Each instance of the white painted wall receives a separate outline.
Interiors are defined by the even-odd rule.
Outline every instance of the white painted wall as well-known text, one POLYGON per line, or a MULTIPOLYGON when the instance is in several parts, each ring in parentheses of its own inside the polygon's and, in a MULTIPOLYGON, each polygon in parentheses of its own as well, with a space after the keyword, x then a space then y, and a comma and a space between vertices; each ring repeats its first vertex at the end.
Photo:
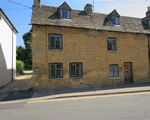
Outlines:
POLYGON ((6 22, 4 18, 2 17, 0 21, 0 87, 3 86, 9 82, 12 81, 12 60, 13 62, 13 67, 14 70, 13 79, 14 80, 16 76, 16 35, 15 33, 6 22), (12 58, 12 46, 13 44, 13 61, 12 58), (12 44, 12 39, 13 39, 13 43, 12 44))

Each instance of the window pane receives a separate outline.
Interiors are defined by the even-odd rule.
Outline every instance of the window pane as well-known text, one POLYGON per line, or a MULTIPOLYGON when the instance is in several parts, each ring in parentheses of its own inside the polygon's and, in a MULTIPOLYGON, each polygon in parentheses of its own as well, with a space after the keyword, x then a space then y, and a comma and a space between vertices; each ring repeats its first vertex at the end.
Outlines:
POLYGON ((115 16, 112 16, 111 19, 112 23, 115 24, 115 16))
POLYGON ((61 10, 61 18, 70 18, 70 11, 68 10, 61 10))
POLYGON ((81 69, 76 69, 76 76, 81 76, 81 69))
POLYGON ((57 68, 62 68, 62 65, 61 64, 57 64, 57 68))
POLYGON ((75 64, 71 64, 71 75, 75 75, 75 64))
POLYGON ((62 15, 63 18, 67 18, 67 11, 65 10, 63 10, 62 15))
POLYGON ((60 48, 60 41, 56 41, 56 48, 60 48))
POLYGON ((62 74, 61 69, 57 69, 56 72, 56 77, 62 77, 62 74))
POLYGON ((113 66, 109 66, 109 76, 112 77, 113 77, 113 66))
POLYGON ((55 77, 55 65, 51 65, 50 69, 51 75, 51 76, 55 77))
POLYGON ((68 11, 67 13, 67 17, 69 20, 70 16, 70 11, 68 11))
POLYGON ((56 35, 55 39, 57 40, 61 40, 61 36, 57 35, 56 35))
POLYGON ((118 66, 116 66, 118 65, 114 66, 114 77, 118 77, 119 75, 118 66))
POLYGON ((112 41, 112 50, 116 50, 116 40, 114 38, 112 41))
POLYGON ((112 41, 113 40, 109 39, 107 41, 108 46, 108 50, 112 50, 112 41))
POLYGON ((50 47, 55 47, 55 37, 54 36, 50 36, 50 47))
POLYGON ((115 17, 115 24, 118 25, 119 23, 119 18, 117 17, 115 17))
POLYGON ((76 68, 81 68, 81 64, 79 63, 77 63, 76 66, 76 68))

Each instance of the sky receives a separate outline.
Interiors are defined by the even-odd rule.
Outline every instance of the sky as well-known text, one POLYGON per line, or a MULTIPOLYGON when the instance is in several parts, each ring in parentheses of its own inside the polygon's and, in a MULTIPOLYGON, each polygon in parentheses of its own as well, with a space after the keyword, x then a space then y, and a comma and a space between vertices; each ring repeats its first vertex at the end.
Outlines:
MULTIPOLYGON (((65 0, 68 4, 72 9, 83 10, 86 4, 88 3, 92 4, 94 6, 94 10, 93 12, 108 14, 114 10, 115 8, 120 15, 121 16, 127 16, 131 17, 144 18, 147 11, 147 7, 150 6, 150 0, 94 0, 94 4, 93 4, 93 0, 65 0)), ((32 26, 28 24, 30 24, 31 23, 32 11, 33 0, 1 0, 0 7, 1 8, 18 31, 17 38, 17 46, 23 46, 24 48, 24 42, 22 36, 30 30, 32 26), (14 4, 17 3, 19 4, 14 4)), ((64 1, 64 0, 41 0, 41 4, 51 6, 59 7, 64 1)))

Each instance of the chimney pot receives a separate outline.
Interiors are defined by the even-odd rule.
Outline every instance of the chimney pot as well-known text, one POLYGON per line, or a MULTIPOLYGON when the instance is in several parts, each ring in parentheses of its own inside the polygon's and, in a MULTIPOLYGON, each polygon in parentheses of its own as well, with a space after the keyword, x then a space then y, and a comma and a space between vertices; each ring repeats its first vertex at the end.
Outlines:
POLYGON ((85 8, 84 6, 84 10, 87 14, 91 14, 92 12, 92 5, 90 4, 86 4, 85 8))

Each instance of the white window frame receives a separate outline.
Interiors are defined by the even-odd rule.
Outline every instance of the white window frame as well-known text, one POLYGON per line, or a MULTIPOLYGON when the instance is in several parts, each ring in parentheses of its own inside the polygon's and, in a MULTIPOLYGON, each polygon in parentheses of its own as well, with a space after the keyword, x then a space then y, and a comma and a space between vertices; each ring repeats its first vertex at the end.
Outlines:
POLYGON ((62 10, 61 8, 60 13, 60 18, 63 19, 70 19, 70 10, 62 10), (64 15, 64 12, 66 12, 66 15, 64 15))
POLYGON ((52 78, 63 78, 63 64, 61 63, 50 63, 49 66, 49 77, 52 78), (51 65, 54 65, 55 67, 55 76, 51 76, 51 65), (60 77, 56 76, 56 74, 57 70, 61 70, 61 76, 60 77), (57 68, 57 65, 61 65, 61 68, 57 68))
POLYGON ((49 49, 62 49, 62 35, 49 35, 49 49), (52 37, 50 36, 55 37, 55 47, 51 47, 51 42, 50 37, 52 37), (56 41, 59 41, 60 43, 60 47, 58 48, 56 48, 56 41), (56 37, 60 37, 60 40, 57 40, 56 37))
POLYGON ((111 64, 113 65, 109 65, 109 77, 119 77, 119 66, 116 64, 111 64), (112 66, 113 70, 113 74, 112 72, 113 75, 112 76, 110 75, 111 73, 110 74, 111 70, 110 70, 112 66), (115 67, 117 67, 117 71, 116 72, 118 73, 115 73, 115 67), (118 75, 115 75, 116 74, 118 75))
POLYGON ((115 16, 111 16, 111 21, 113 25, 119 25, 119 17, 115 16), (114 18, 114 22, 113 20, 114 18))
POLYGON ((116 38, 107 38, 107 49, 108 51, 117 51, 117 39, 116 38), (112 41, 112 49, 110 50, 108 49, 108 41, 110 41, 111 40, 112 41), (113 44, 115 42, 115 44, 113 44), (113 42, 113 41, 115 41, 113 42))

